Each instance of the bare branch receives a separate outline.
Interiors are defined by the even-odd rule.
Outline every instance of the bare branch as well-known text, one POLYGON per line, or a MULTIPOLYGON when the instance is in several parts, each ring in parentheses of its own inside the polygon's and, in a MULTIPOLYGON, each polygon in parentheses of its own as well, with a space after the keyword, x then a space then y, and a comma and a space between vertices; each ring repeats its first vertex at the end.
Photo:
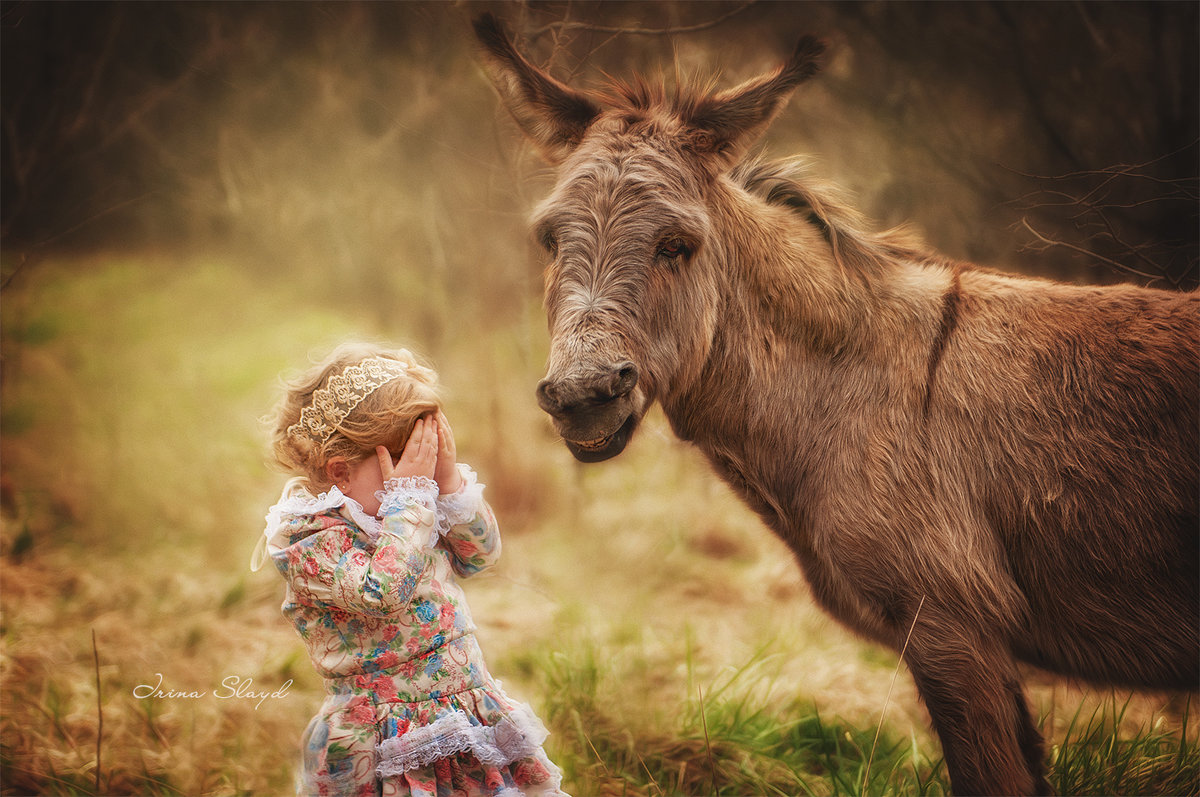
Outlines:
POLYGON ((1001 165, 1006 170, 1016 175, 1030 179, 1043 181, 1062 180, 1112 173, 1112 172, 1131 173, 1135 170, 1142 170, 1172 158, 1187 150, 1200 144, 1200 139, 1193 139, 1189 143, 1163 155, 1136 164, 1115 164, 1107 168, 1087 170, 1083 169, 1058 175, 1041 175, 1023 172, 1008 166, 1001 165))
POLYGON ((1021 223, 1029 233, 1045 245, 1045 248, 1056 247, 1062 247, 1100 261, 1121 272, 1128 273, 1147 280, 1149 285, 1161 280, 1174 281, 1170 276, 1165 274, 1154 274, 1140 271, 1129 266, 1072 243, 1052 239, 1042 234, 1033 228, 1026 219, 1022 218, 1021 223))
POLYGON ((739 6, 724 14, 709 21, 691 25, 660 28, 649 28, 599 25, 593 23, 561 21, 553 22, 533 31, 531 38, 536 38, 552 31, 556 36, 567 30, 581 30, 591 32, 634 35, 667 35, 696 32, 712 28, 740 13, 751 6, 756 4, 759 0, 747 0, 739 6))

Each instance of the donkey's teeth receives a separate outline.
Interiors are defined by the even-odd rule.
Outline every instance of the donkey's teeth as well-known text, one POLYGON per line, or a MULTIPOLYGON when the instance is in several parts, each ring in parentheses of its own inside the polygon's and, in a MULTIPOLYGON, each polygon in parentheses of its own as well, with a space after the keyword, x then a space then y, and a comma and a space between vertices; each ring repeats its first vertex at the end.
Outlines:
POLYGON ((598 450, 603 448, 611 441, 612 437, 611 435, 606 437, 584 442, 570 441, 577 447, 586 450, 598 450))

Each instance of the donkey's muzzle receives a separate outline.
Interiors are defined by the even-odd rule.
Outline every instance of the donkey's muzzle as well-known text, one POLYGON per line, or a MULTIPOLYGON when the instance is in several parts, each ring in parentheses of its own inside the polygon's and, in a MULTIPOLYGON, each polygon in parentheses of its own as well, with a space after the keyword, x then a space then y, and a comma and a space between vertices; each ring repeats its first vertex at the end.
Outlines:
POLYGON ((538 405, 552 417, 568 448, 577 459, 586 462, 600 461, 616 455, 623 449, 637 424, 631 395, 639 380, 638 367, 629 360, 608 367, 566 377, 548 377, 540 382, 536 390, 538 405))
POLYGON ((599 408, 628 396, 637 385, 639 377, 637 366, 628 360, 602 371, 582 377, 561 379, 545 378, 537 385, 537 401, 542 410, 555 417, 568 416, 592 409, 599 408))

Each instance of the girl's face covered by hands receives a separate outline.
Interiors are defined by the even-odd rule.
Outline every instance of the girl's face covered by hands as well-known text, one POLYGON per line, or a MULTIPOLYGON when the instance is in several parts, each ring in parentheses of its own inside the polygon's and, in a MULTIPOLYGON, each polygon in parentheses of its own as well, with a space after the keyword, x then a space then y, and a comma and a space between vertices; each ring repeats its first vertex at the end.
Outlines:
POLYGON ((444 414, 439 411, 435 416, 438 438, 438 449, 434 477, 439 487, 440 494, 456 493, 461 488, 462 478, 457 467, 455 442, 452 430, 444 414))
POLYGON ((455 445, 450 426, 441 412, 418 419, 399 459, 394 459, 386 447, 378 446, 374 455, 356 463, 329 463, 337 469, 339 478, 333 478, 344 494, 358 502, 368 514, 377 515, 381 503, 376 494, 383 490, 384 484, 389 479, 421 476, 436 480, 441 494, 457 491, 462 479, 456 467, 455 445))

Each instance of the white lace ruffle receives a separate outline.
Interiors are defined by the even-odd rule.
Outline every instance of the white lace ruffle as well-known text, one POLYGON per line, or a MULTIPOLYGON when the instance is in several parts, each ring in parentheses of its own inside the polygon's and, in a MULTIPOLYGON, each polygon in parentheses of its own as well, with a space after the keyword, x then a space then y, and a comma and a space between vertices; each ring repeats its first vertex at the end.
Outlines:
POLYGON ((314 497, 306 491, 301 491, 296 480, 291 480, 285 487, 278 503, 271 507, 266 518, 267 523, 265 533, 271 533, 281 527, 284 517, 296 517, 319 514, 344 505, 347 498, 336 486, 332 486, 329 491, 314 497))
POLYGON ((269 509, 263 533, 252 555, 250 568, 254 571, 259 570, 270 553, 269 548, 272 538, 284 528, 286 518, 313 516, 346 506, 356 523, 373 538, 379 534, 380 522, 366 514, 358 502, 346 496, 335 486, 331 486, 330 490, 315 497, 303 489, 304 479, 291 479, 285 486, 278 502, 269 509))
POLYGON ((367 535, 372 541, 376 540, 382 529, 382 523, 378 517, 367 514, 365 510, 357 500, 346 496, 344 507, 349 513, 354 521, 367 535))
POLYGON ((463 483, 457 492, 439 496, 437 500, 438 520, 438 530, 440 535, 446 535, 452 527, 471 521, 480 510, 483 503, 483 492, 485 485, 479 482, 476 473, 467 465, 461 463, 457 466, 463 483))
MULTIPOLYGON (((306 491, 303 479, 292 479, 284 488, 279 501, 268 511, 263 535, 252 554, 250 566, 253 571, 259 570, 269 556, 272 539, 284 528, 287 520, 291 518, 316 516, 337 509, 344 509, 356 525, 374 542, 382 531, 382 522, 379 517, 369 515, 358 501, 342 493, 336 485, 315 497, 306 491)), ((384 486, 406 491, 405 495, 418 495, 423 491, 429 493, 429 484, 433 485, 431 495, 414 503, 420 506, 431 509, 437 491, 436 483, 423 477, 415 477, 422 481, 402 480, 391 480, 384 486)), ((436 543, 436 523, 435 532, 429 541, 430 548, 436 543)), ((286 544, 281 540, 276 542, 281 547, 286 544)), ((424 525, 418 521, 413 525, 424 525)))
POLYGON ((421 476, 388 479, 384 484, 384 489, 375 493, 375 497, 381 501, 379 515, 384 516, 401 511, 412 506, 419 506, 432 513, 436 511, 437 484, 433 479, 421 476))
POLYGON ((430 535, 425 544, 431 548, 437 543, 439 531, 436 518, 438 487, 433 479, 422 476, 413 476, 389 479, 384 484, 384 489, 375 494, 381 503, 379 513, 383 517, 398 513, 416 527, 429 526, 430 535))
POLYGON ((266 533, 281 526, 284 517, 302 517, 319 515, 332 509, 345 508, 357 525, 365 531, 373 539, 378 536, 381 526, 379 518, 369 515, 358 501, 342 493, 337 486, 331 486, 330 490, 315 497, 306 494, 290 495, 273 508, 267 518, 268 523, 266 533))
POLYGON ((388 479, 384 483, 384 490, 376 492, 375 496, 381 501, 381 512, 387 507, 395 508, 397 500, 408 502, 419 503, 434 512, 438 488, 436 481, 431 478, 423 476, 409 476, 388 479))
POLYGON ((386 739, 378 745, 380 762, 376 771, 381 777, 393 776, 431 765, 437 761, 460 753, 469 752, 480 762, 490 766, 503 767, 517 760, 535 755, 548 736, 548 731, 528 706, 522 704, 492 727, 472 723, 467 714, 460 710, 443 716, 426 726, 414 728, 401 736, 386 739))

